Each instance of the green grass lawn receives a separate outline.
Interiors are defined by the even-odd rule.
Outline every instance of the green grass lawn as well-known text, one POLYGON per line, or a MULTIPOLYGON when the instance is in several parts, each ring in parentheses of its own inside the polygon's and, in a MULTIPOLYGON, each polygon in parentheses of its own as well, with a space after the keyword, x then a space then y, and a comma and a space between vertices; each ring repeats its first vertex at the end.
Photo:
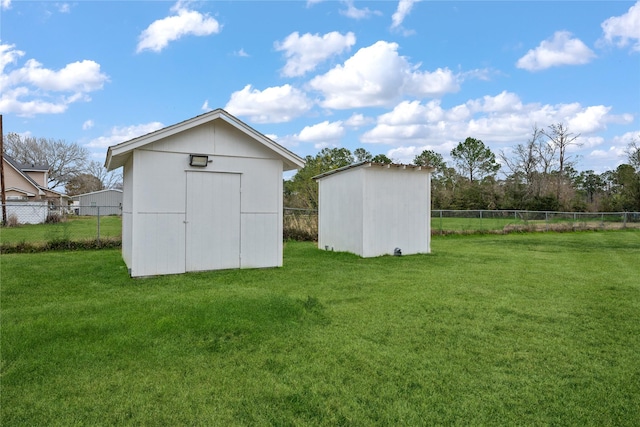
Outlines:
POLYGON ((640 422, 640 231, 623 231, 434 237, 430 255, 362 259, 349 254, 319 251, 310 243, 287 242, 283 268, 198 273, 131 280, 117 250, 4 254, 1 259, 1 424, 9 426, 132 425, 310 425, 388 426, 393 425, 515 425, 638 426, 640 422))
MULTIPOLYGON (((14 227, 4 227, 0 228, 0 243, 5 245, 24 242, 29 243, 43 243, 55 240, 83 240, 96 239, 98 235, 98 216, 70 216, 62 222, 51 224, 27 224, 14 227)), ((112 238, 121 236, 122 219, 118 216, 100 216, 100 238, 112 238)))

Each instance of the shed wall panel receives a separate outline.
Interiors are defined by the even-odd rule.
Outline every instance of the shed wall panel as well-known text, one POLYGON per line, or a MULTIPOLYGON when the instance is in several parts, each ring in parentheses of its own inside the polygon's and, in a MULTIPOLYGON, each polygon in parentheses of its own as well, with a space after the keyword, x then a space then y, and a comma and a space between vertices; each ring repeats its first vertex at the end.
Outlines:
POLYGON ((364 233, 363 256, 368 257, 394 253, 395 248, 400 248, 403 254, 429 253, 428 214, 429 216, 428 187, 429 179, 427 175, 410 169, 402 170, 379 168, 362 169, 366 172, 366 178, 364 182, 364 211, 363 222, 365 229, 364 233))
POLYGON ((121 215, 122 211, 121 209, 123 194, 121 191, 111 190, 106 190, 98 192, 81 195, 78 197, 79 211, 79 215, 105 215, 121 215))
POLYGON ((343 172, 340 176, 334 176, 319 181, 319 228, 318 247, 322 249, 351 252, 362 256, 363 228, 363 197, 362 186, 363 172, 360 168, 343 172))
POLYGON ((185 193, 186 183, 185 166, 187 165, 184 154, 143 150, 136 150, 134 158, 135 178, 136 183, 135 212, 156 213, 184 213, 185 207, 185 193))
POLYGON ((136 217, 135 240, 133 245, 134 259, 131 276, 149 276, 163 274, 185 273, 185 239, 184 214, 168 213, 138 213, 136 217))
POLYGON ((133 157, 130 157, 123 167, 123 198, 122 221, 122 255, 126 265, 130 268, 132 267, 132 244, 133 238, 132 234, 133 230, 133 183, 133 157))
POLYGON ((258 268, 278 266, 282 266, 282 233, 281 222, 277 213, 242 213, 241 218, 241 268, 258 268))

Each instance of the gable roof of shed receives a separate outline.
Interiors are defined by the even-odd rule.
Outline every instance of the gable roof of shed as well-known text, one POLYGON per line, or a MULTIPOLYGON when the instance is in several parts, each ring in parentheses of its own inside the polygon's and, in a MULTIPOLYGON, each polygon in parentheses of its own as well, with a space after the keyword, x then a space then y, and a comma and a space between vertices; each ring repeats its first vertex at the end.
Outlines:
POLYGON ((410 164, 383 163, 364 161, 365 162, 356 163, 339 168, 328 171, 311 178, 317 181, 328 176, 329 176, 352 169, 361 168, 367 168, 374 167, 395 170, 401 170, 412 169, 416 171, 434 172, 435 168, 428 166, 422 166, 410 164))
POLYGON ((217 109, 210 112, 205 113, 178 123, 121 143, 113 146, 108 147, 105 163, 106 170, 112 170, 123 166, 133 150, 140 148, 146 145, 195 127, 216 120, 222 120, 231 125, 253 139, 271 150, 279 156, 283 161, 285 171, 304 167, 304 160, 295 154, 238 119, 222 109, 217 109))

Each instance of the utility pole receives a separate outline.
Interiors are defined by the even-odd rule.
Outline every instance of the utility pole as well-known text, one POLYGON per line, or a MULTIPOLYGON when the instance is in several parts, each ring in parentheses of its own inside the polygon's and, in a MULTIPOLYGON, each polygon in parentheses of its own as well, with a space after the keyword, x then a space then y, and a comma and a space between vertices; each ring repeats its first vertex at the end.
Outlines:
POLYGON ((5 186, 4 165, 4 148, 3 144, 4 140, 2 123, 3 117, 0 113, 0 186, 2 210, 2 226, 5 226, 7 223, 6 200, 5 186))

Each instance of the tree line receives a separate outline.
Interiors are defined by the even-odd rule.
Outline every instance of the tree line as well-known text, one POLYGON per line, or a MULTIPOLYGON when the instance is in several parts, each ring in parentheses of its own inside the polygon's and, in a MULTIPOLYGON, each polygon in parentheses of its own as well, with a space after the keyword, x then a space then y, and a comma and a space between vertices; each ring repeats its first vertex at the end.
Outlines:
POLYGON ((122 188, 122 175, 115 172, 108 172, 98 161, 90 161, 90 153, 86 148, 76 143, 69 143, 64 140, 48 138, 39 138, 19 135, 14 132, 4 136, 4 151, 16 161, 23 164, 31 164, 49 167, 48 180, 48 189, 63 189, 66 194, 72 196, 112 188, 122 188))
MULTIPOLYGON (((531 135, 527 141, 496 154, 479 139, 469 137, 457 144, 450 153, 451 163, 446 162, 442 155, 427 149, 413 158, 413 164, 433 167, 432 184, 432 209, 509 209, 547 211, 640 211, 640 135, 632 140, 626 148, 627 161, 613 170, 598 174, 592 170, 580 171, 576 169, 579 159, 571 154, 571 146, 578 144, 579 135, 573 134, 562 122, 543 129, 534 126, 531 135)), ((64 188, 65 193, 71 196, 111 188, 122 188, 122 174, 117 172, 108 172, 100 163, 90 160, 89 151, 78 144, 50 138, 23 137, 13 132, 4 137, 4 151, 19 163, 49 165, 48 183, 50 189, 64 188)), ((305 157, 306 164, 290 179, 284 181, 284 202, 286 207, 309 209, 318 209, 318 186, 312 177, 328 171, 361 162, 393 163, 392 159, 383 154, 373 155, 362 147, 352 152, 345 148, 325 148, 315 155, 305 157)))
MULTIPOLYGON (((431 150, 425 150, 414 158, 413 164, 435 167, 432 177, 432 209, 493 209, 590 212, 603 211, 640 211, 640 137, 630 142, 626 149, 627 163, 621 164, 614 170, 598 174, 592 170, 580 171, 576 170, 578 158, 571 154, 571 146, 576 145, 579 135, 571 133, 566 125, 559 123, 544 129, 533 127, 531 136, 527 141, 496 154, 480 140, 470 137, 461 142, 450 152, 451 164, 445 161, 442 155, 431 150)), ((294 208, 318 209, 318 186, 312 177, 337 168, 364 161, 393 163, 385 154, 374 156, 361 147, 352 152, 345 148, 325 148, 316 155, 305 157, 306 165, 289 180, 284 181, 285 206, 294 208)))

